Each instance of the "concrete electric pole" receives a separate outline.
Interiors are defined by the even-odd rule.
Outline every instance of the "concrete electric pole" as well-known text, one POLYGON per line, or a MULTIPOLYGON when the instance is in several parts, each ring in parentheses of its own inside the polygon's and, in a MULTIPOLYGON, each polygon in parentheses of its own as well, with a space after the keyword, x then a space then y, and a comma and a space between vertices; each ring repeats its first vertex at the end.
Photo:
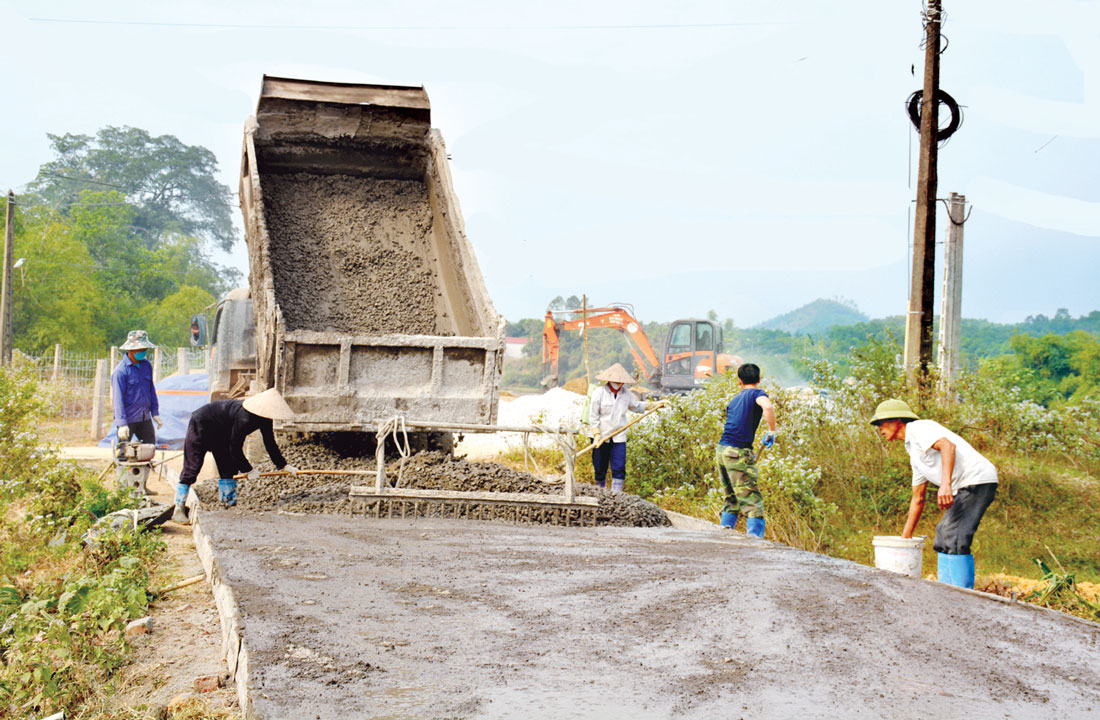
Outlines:
POLYGON ((925 71, 921 102, 919 163, 911 274, 910 296, 906 323, 904 361, 909 384, 927 391, 928 366, 932 363, 934 303, 935 243, 938 139, 938 109, 940 37, 942 12, 940 0, 929 0, 925 18, 925 71))
POLYGON ((966 199, 962 194, 950 193, 948 201, 948 215, 950 221, 946 230, 943 283, 938 361, 940 372, 939 380, 941 393, 948 399, 954 398, 953 388, 958 373, 961 332, 961 302, 963 259, 963 235, 966 199))
POLYGON ((9 189, 6 206, 6 226, 4 239, 2 279, 0 283, 0 327, 0 365, 9 365, 12 359, 13 345, 12 311, 13 301, 14 212, 15 208, 15 200, 13 192, 9 189))

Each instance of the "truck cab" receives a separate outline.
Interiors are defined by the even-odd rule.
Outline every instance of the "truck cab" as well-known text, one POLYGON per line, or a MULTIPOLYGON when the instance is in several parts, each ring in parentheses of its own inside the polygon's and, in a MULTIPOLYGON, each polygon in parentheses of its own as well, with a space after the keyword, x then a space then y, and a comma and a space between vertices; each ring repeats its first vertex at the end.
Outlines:
POLYGON ((216 306, 211 327, 209 375, 210 401, 241 397, 248 393, 252 380, 256 379, 257 353, 253 304, 249 288, 237 288, 226 294, 216 306))

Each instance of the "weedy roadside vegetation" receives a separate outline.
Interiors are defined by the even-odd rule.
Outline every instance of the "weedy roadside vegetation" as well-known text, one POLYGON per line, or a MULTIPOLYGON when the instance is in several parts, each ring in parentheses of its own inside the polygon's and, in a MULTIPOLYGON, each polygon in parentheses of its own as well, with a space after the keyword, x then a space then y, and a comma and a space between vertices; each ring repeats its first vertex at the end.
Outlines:
POLYGON ((65 709, 69 718, 127 717, 107 710, 116 672, 126 661, 130 649, 123 632, 127 623, 148 613, 150 575, 165 547, 158 532, 111 531, 97 537, 93 544, 84 544, 83 535, 104 514, 135 505, 128 493, 109 490, 88 469, 59 457, 56 449, 40 445, 35 426, 50 411, 29 374, 12 368, 0 368, 0 718, 41 717, 65 709))
MULTIPOLYGON (((998 467, 1000 483, 997 498, 984 518, 975 543, 981 589, 984 574, 1004 573, 1024 577, 1036 576, 1036 559, 1053 553, 1071 571, 1051 574, 1041 569, 1049 586, 1060 583, 1058 592, 1032 594, 1028 600, 1097 620, 1087 602, 1065 600, 1074 587, 1060 578, 1100 581, 1100 434, 1100 397, 1085 396, 1048 408, 1029 399, 1026 389, 1013 384, 1018 379, 993 362, 963 377, 956 387, 958 403, 936 398, 924 402, 909 390, 897 362, 901 349, 893 340, 871 339, 851 351, 843 368, 826 360, 807 362, 813 374, 808 387, 796 389, 767 388, 779 417, 780 440, 758 460, 768 523, 766 537, 795 547, 873 564, 872 536, 899 534, 911 497, 911 471, 903 446, 884 443, 868 421, 878 403, 890 397, 904 399, 924 418, 934 419, 963 436, 998 467)), ((728 402, 740 389, 732 373, 689 395, 669 398, 669 407, 632 429, 628 447, 627 491, 674 511, 716 521, 724 500, 714 456, 728 402)), ((926 537, 924 567, 936 567, 931 540, 940 515, 932 498, 916 531, 926 537)), ((539 463, 554 466, 554 450, 539 463)), ((991 590, 1013 590, 986 583, 991 590)))

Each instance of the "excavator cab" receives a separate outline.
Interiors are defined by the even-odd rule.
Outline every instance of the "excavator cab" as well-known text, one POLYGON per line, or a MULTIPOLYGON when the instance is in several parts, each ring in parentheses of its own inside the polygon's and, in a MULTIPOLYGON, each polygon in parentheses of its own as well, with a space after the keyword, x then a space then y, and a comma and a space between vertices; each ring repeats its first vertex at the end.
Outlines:
POLYGON ((717 359, 722 350, 721 328, 712 321, 688 319, 674 322, 669 331, 662 360, 663 369, 661 383, 665 389, 674 392, 690 391, 705 383, 707 379, 718 372, 717 359))

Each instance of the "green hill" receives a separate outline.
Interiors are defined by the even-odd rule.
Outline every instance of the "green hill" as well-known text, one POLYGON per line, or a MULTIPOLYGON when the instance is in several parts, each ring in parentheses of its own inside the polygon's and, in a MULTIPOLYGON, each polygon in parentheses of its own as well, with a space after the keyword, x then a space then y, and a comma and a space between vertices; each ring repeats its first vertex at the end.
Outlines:
POLYGON ((820 335, 835 326, 851 325, 867 321, 868 317, 860 311, 851 301, 827 299, 819 299, 799 308, 766 321, 755 327, 762 329, 777 330, 796 335, 820 335))

